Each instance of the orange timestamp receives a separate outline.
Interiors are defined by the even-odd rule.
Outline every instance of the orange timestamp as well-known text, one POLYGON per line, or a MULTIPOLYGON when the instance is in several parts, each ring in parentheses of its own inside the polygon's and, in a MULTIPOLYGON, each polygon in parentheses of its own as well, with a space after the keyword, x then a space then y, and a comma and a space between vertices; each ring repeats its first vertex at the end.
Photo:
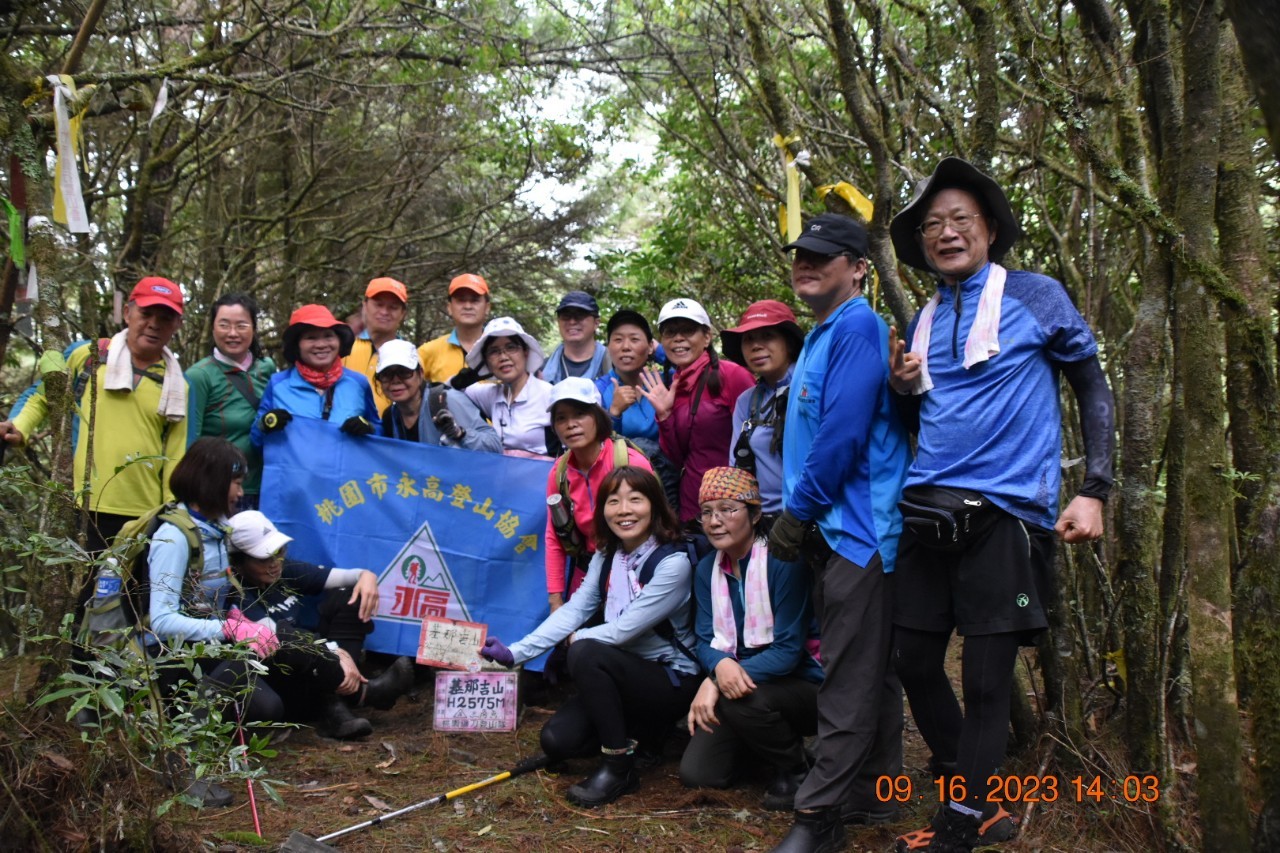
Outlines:
MULTIPOLYGON (((1124 802, 1137 804, 1158 802, 1161 794, 1159 776, 1134 774, 1112 779, 1100 776, 1084 777, 993 775, 987 778, 987 802, 1053 803, 1060 800, 1079 803, 1124 802)), ((876 779, 876 796, 879 801, 905 803, 912 801, 962 802, 969 797, 964 778, 952 776, 939 776, 931 784, 917 791, 912 777, 905 775, 883 776, 876 779)))

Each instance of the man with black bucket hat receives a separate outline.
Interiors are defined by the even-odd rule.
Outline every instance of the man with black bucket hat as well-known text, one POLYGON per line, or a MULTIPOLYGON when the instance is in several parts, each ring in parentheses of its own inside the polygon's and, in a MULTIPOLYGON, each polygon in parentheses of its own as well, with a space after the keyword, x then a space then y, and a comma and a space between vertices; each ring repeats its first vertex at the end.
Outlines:
POLYGON ((816 324, 806 339, 792 374, 783 440, 783 510, 771 528, 769 553, 785 561, 805 557, 813 571, 813 600, 821 631, 820 657, 825 676, 817 696, 818 736, 813 767, 795 775, 795 822, 774 853, 832 853, 844 847, 844 823, 879 823, 894 819, 897 810, 875 798, 876 777, 898 775, 902 764, 902 692, 890 665, 891 603, 890 589, 901 519, 896 506, 910 460, 907 434, 899 422, 889 386, 889 329, 861 293, 868 272, 866 231, 855 219, 828 213, 809 220, 802 235, 792 243, 792 291, 814 312, 816 324))
POLYGON ((1005 194, 992 178, 960 158, 945 158, 890 225, 898 260, 937 277, 937 292, 912 321, 903 340, 894 339, 891 383, 908 424, 918 431, 918 447, 901 504, 904 520, 895 584, 913 593, 894 602, 894 659, 919 730, 932 753, 931 776, 945 776, 948 797, 928 827, 898 837, 896 849, 959 853, 1012 837, 1016 829, 1007 811, 989 800, 989 783, 1004 758, 1008 735, 1012 678, 1018 651, 1047 627, 1046 612, 1053 593, 1054 532, 1067 543, 1092 541, 1103 533, 1103 507, 1111 486, 1114 443, 1113 399, 1099 363, 1094 335, 1060 283, 1048 277, 999 265, 1021 232, 1005 194), (1078 401, 1086 458, 1085 481, 1074 500, 1058 515, 1061 443, 1058 373, 1065 375, 1078 401), (952 630, 965 638, 962 659, 963 713, 943 667, 952 630))

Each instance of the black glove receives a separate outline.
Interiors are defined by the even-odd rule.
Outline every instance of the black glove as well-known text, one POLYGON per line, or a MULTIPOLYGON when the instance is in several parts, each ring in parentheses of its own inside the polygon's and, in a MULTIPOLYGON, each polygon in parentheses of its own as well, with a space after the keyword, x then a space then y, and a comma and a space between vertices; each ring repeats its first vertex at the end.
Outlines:
POLYGON ((786 510, 775 520, 769 538, 768 546, 770 555, 785 561, 794 561, 799 559, 801 555, 801 548, 805 535, 806 523, 797 518, 789 510, 786 510))
POLYGON ((461 391, 481 380, 479 372, 475 368, 466 367, 452 378, 448 383, 456 390, 461 391))
POLYGON ((457 423, 451 411, 446 408, 437 412, 433 418, 433 422, 441 434, 452 441, 456 442, 460 442, 465 434, 465 432, 457 423))
POLYGON ((293 415, 288 410, 277 408, 267 412, 262 416, 260 424, 262 431, 269 433, 277 431, 282 429, 293 419, 293 415))
POLYGON ((357 436, 365 436, 374 434, 375 428, 367 419, 362 416, 352 416, 345 421, 340 427, 341 431, 348 435, 357 436))

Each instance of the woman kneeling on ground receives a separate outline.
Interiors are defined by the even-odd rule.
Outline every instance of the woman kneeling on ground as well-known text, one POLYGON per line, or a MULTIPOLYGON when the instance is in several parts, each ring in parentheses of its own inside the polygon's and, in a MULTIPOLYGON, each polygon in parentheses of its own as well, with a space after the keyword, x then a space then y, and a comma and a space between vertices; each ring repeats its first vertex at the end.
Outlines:
POLYGON ((636 747, 660 743, 667 730, 686 712, 698 686, 698 665, 692 657, 693 634, 689 627, 691 566, 677 521, 665 500, 661 485, 651 472, 631 465, 616 468, 603 479, 596 502, 595 519, 597 551, 590 563, 586 579, 573 597, 524 638, 508 647, 491 635, 480 653, 487 659, 509 667, 533 659, 568 637, 568 669, 579 690, 547 721, 541 732, 541 748, 553 761, 591 753, 598 745, 604 759, 593 775, 569 788, 567 798, 579 806, 594 807, 612 802, 637 787, 636 747), (587 626, 603 605, 603 623, 587 626))
POLYGON ((813 653, 817 642, 810 640, 812 621, 808 576, 803 563, 784 561, 770 555, 761 530, 761 497, 756 479, 744 469, 720 467, 705 472, 699 495, 703 529, 715 550, 700 561, 695 573, 697 655, 708 674, 691 705, 688 726, 692 737, 679 767, 682 783, 689 787, 729 788, 735 778, 735 766, 749 759, 764 763, 773 774, 762 803, 766 809, 792 811, 796 792, 808 769, 802 737, 816 733, 817 691, 824 674, 813 653))
POLYGON ((387 711, 413 684, 412 662, 403 656, 378 677, 366 679, 356 664, 363 652, 364 637, 373 630, 372 620, 378 608, 378 583, 373 572, 363 569, 337 569, 286 559, 286 549, 292 538, 281 532, 261 511, 242 511, 229 520, 229 561, 234 592, 231 597, 248 620, 272 625, 282 647, 268 662, 264 681, 282 700, 286 720, 308 721, 318 714, 327 735, 339 739, 351 739, 371 734, 373 728, 366 718, 354 716, 350 707, 373 707, 387 711), (308 595, 322 596, 318 608, 318 623, 314 633, 296 627, 308 595))

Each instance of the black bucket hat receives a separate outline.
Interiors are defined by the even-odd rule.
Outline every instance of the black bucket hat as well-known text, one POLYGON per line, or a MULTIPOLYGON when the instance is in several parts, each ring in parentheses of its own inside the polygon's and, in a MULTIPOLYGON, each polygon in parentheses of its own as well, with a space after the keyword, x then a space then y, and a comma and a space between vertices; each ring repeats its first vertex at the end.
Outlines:
POLYGON ((947 157, 940 162, 930 177, 918 183, 911 202, 898 213, 891 222, 890 231, 897 259, 910 266, 928 272, 933 272, 917 236, 917 231, 932 197, 944 189, 960 189, 972 193, 983 201, 984 207, 996 221, 996 238, 989 248, 988 255, 992 261, 999 262, 1022 234, 1007 197, 995 180, 966 161, 957 157, 947 157))

